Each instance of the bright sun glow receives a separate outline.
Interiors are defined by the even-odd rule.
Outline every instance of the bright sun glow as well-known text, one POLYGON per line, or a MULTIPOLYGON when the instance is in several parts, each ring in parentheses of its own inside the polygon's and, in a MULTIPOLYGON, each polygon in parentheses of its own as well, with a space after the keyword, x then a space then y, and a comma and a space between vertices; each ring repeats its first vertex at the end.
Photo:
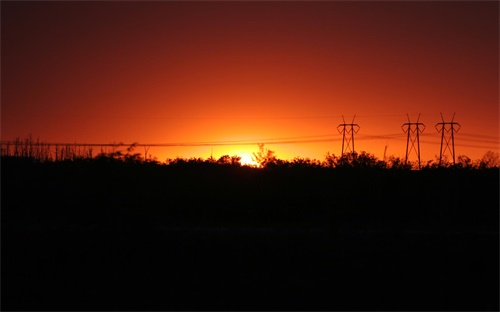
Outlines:
POLYGON ((240 162, 242 165, 251 166, 258 166, 259 164, 253 160, 251 156, 247 154, 239 154, 239 155, 241 158, 240 162))

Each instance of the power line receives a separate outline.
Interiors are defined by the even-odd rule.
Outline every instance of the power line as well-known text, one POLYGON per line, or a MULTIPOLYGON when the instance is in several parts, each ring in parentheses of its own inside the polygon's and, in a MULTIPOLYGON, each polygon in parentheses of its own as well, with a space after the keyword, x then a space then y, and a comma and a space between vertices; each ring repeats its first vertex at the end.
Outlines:
MULTIPOLYGON (((279 140, 271 141, 267 140, 251 141, 236 141, 202 142, 176 143, 126 143, 77 143, 45 142, 33 142, 29 144, 32 146, 75 146, 98 147, 116 147, 125 146, 168 147, 186 147, 209 146, 221 146, 244 145, 257 145, 262 143, 269 144, 285 144, 308 143, 312 143, 329 142, 340 141, 340 138, 331 138, 329 139, 289 140, 279 140)), ((15 141, 1 141, 0 145, 14 145, 15 141)), ((25 145, 21 140, 19 145, 25 145)))
MULTIPOLYGON (((67 142, 31 142, 30 144, 34 146, 41 145, 63 146, 72 145, 76 145, 94 147, 105 146, 109 147, 130 146, 172 147, 193 146, 209 146, 216 145, 220 146, 235 145, 256 145, 261 143, 270 144, 312 143, 339 141, 343 138, 338 137, 339 134, 320 134, 317 135, 269 138, 246 140, 207 141, 197 142, 179 142, 157 143, 125 143, 121 142, 115 143, 81 143, 75 142, 71 143, 67 142)), ((357 140, 406 140, 406 135, 402 133, 392 133, 388 134, 380 134, 376 135, 358 134, 357 140)), ((467 135, 477 137, 486 137, 485 140, 470 139, 461 137, 461 141, 477 142, 495 145, 499 145, 500 142, 494 141, 487 136, 461 133, 460 137, 467 135)), ((438 134, 432 133, 420 133, 420 137, 433 138, 439 139, 438 134)), ((15 144, 14 140, 5 140, 0 142, 2 145, 15 144)), ((419 140, 423 143, 438 144, 440 142, 425 141, 419 140)), ((473 146, 475 145, 455 144, 458 146, 473 146)), ((18 144, 24 144, 24 141, 18 141, 18 144)))

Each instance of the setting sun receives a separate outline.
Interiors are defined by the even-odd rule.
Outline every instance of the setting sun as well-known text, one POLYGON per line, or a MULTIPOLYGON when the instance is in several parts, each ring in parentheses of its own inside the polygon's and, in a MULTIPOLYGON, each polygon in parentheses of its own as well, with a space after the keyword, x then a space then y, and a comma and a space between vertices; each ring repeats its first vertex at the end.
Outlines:
POLYGON ((244 153, 237 155, 241 157, 240 163, 244 166, 259 167, 259 164, 255 161, 254 160, 250 155, 244 153))

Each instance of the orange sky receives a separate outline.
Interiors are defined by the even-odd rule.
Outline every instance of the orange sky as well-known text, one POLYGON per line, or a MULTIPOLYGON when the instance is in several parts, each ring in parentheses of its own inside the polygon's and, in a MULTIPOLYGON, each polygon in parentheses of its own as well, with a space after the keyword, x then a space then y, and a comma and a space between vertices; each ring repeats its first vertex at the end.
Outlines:
POLYGON ((420 138, 421 159, 432 160, 439 154, 440 133, 434 128, 443 115, 447 123, 454 115, 461 128, 455 135, 455 153, 478 160, 488 150, 499 152, 499 3, 495 1, 424 1, 363 2, 359 1, 279 2, 257 1, 186 2, 180 1, 15 2, 1 1, 1 140, 32 136, 46 142, 110 143, 114 142, 169 143, 215 142, 203 146, 153 148, 149 150, 161 160, 176 157, 205 157, 257 152, 257 142, 264 143, 282 159, 305 157, 323 160, 326 153, 341 154, 342 137, 336 127, 344 121, 356 123, 361 127, 355 137, 355 151, 368 151, 381 159, 384 154, 405 157, 406 135, 400 127, 407 121, 416 122, 418 115, 426 128, 420 138), (219 145, 227 141, 252 144, 248 145, 219 145))

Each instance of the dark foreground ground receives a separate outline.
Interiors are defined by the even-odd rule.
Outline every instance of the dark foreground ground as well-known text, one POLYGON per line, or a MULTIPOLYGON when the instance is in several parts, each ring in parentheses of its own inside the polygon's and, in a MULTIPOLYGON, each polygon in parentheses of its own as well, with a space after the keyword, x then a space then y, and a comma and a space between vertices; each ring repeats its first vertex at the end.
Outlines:
POLYGON ((421 171, 294 169, 256 170, 226 167, 164 167, 141 165, 94 163, 37 164, 2 160, 1 310, 101 310, 385 310, 499 311, 499 170, 439 170, 421 171))

